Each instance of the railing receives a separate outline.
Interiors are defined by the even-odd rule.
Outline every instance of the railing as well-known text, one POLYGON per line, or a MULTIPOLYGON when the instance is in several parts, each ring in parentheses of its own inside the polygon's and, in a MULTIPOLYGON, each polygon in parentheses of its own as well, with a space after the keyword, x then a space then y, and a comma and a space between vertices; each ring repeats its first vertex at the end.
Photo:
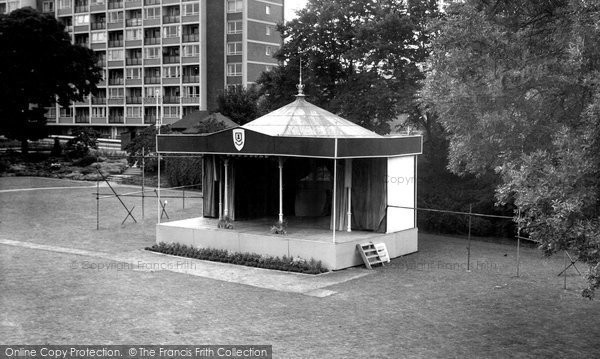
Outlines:
POLYGON ((163 23, 165 24, 172 23, 176 23, 180 21, 180 16, 178 15, 170 15, 168 16, 163 16, 163 23))
POLYGON ((80 114, 79 116, 75 116, 75 123, 89 123, 89 116, 85 115, 81 116, 80 114))
POLYGON ((124 43, 123 40, 109 40, 108 42, 108 46, 111 47, 122 47, 124 43))
POLYGON ((127 58, 126 61, 126 65, 141 65, 142 63, 142 59, 140 58, 127 58))
POLYGON ((121 1, 110 1, 108 4, 108 9, 114 9, 123 8, 123 2, 121 1))
POLYGON ((141 26, 142 24, 142 19, 140 18, 134 18, 132 19, 127 19, 125 23, 127 24, 125 25, 129 27, 132 26, 141 26))
POLYGON ((163 56, 163 63, 168 64, 175 63, 179 63, 180 61, 180 56, 163 56))
POLYGON ((184 34, 183 37, 183 42, 195 42, 199 41, 199 35, 197 34, 184 34))
POLYGON ((147 84, 159 84, 160 82, 160 77, 144 77, 144 83, 147 84))
POLYGON ((91 103, 95 105, 106 104, 106 97, 92 97, 91 101, 93 102, 91 103))
POLYGON ((76 45, 84 47, 88 47, 89 49, 89 42, 77 42, 76 45))
POLYGON ((186 83, 195 83, 199 82, 200 77, 199 75, 187 76, 184 75, 183 78, 183 82, 186 83))
POLYGON ((75 6, 75 13, 78 13, 89 12, 89 6, 87 5, 81 5, 79 6, 75 6))
POLYGON ((96 23, 91 23, 91 30, 98 30, 105 29, 106 27, 106 23, 104 22, 94 22, 96 23))
POLYGON ((144 44, 147 45, 151 45, 160 44, 160 38, 145 38, 144 40, 144 44))
POLYGON ((124 123, 124 116, 122 115, 109 115, 108 123, 124 123))
POLYGON ((164 96, 163 101, 163 103, 168 104, 179 104, 180 102, 180 97, 178 96, 164 96))
POLYGON ((161 4, 161 0, 144 0, 144 5, 148 6, 149 5, 159 5, 161 4))
POLYGON ((123 85, 124 83, 124 79, 122 78, 112 78, 110 79, 109 80, 109 85, 123 85))
MULTIPOLYGON (((130 96, 126 97, 126 103, 129 104, 141 104, 142 102, 142 97, 138 96, 130 96)), ((140 116, 135 116, 138 117, 140 116)))

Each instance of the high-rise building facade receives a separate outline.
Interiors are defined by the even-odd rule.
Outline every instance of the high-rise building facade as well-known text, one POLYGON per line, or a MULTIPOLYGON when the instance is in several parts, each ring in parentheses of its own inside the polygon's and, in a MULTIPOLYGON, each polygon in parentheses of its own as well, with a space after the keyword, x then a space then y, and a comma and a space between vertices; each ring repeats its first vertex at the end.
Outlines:
POLYGON ((48 123, 54 133, 69 134, 75 127, 92 126, 101 132, 103 137, 118 138, 119 133, 156 123, 158 117, 164 125, 172 123, 195 110, 215 110, 218 93, 229 86, 252 84, 262 72, 278 64, 272 56, 281 44, 281 37, 276 28, 284 16, 283 0, 32 0, 0 0, 0 13, 9 12, 20 7, 31 6, 41 11, 51 13, 65 25, 74 43, 91 48, 97 54, 99 63, 104 68, 104 79, 98 86, 98 91, 86 101, 74 103, 70 108, 55 107, 46 112, 48 123))

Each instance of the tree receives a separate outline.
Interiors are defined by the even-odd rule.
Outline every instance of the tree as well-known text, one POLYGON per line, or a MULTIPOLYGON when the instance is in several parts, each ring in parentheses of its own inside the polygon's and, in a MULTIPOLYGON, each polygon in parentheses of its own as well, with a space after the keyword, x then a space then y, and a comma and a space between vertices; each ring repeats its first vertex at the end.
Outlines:
POLYGON ((600 64, 600 3, 574 0, 513 1, 505 0, 469 0, 449 6, 447 16, 434 24, 440 35, 433 40, 427 75, 421 95, 423 100, 435 110, 448 135, 449 143, 449 167, 454 173, 483 175, 495 170, 502 180, 497 190, 497 199, 500 204, 514 203, 521 213, 520 226, 548 255, 563 250, 572 251, 580 260, 590 265, 589 286, 582 294, 591 298, 600 284, 600 142, 600 76, 597 70, 600 64))
POLYGON ((226 90, 218 96, 217 101, 218 107, 217 111, 226 116, 238 124, 242 125, 251 121, 259 117, 260 114, 258 106, 258 102, 259 96, 258 92, 254 86, 244 88, 241 86, 235 86, 226 90))
POLYGON ((439 15, 436 0, 407 1, 391 0, 372 2, 353 0, 309 0, 306 8, 300 11, 297 18, 279 27, 285 42, 275 56, 283 65, 263 75, 257 82, 262 85, 261 92, 270 110, 293 101, 301 60, 306 92, 312 102, 378 133, 390 132, 389 121, 416 105, 415 94, 422 76, 419 66, 427 55, 428 32, 425 27, 426 20, 439 15))
POLYGON ((102 69, 96 65, 96 60, 92 50, 77 45, 73 45, 64 25, 49 14, 43 14, 31 8, 22 8, 0 16, 0 119, 0 132, 10 138, 21 140, 23 152, 27 152, 27 140, 41 138, 47 136, 45 109, 57 103, 67 108, 72 101, 80 101, 95 89, 102 76, 102 69))

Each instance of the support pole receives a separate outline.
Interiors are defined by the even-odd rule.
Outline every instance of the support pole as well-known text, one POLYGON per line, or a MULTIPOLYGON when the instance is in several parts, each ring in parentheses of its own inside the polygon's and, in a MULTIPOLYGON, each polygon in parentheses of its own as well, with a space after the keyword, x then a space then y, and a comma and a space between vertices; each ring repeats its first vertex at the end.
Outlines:
POLYGON ((567 255, 565 250, 564 253, 564 265, 566 269, 563 271, 564 277, 564 290, 568 289, 567 288, 567 268, 568 270, 567 263, 567 255))
POLYGON ((279 218, 279 223, 283 223, 283 177, 282 173, 283 167, 283 160, 280 156, 278 160, 279 166, 279 215, 278 220, 279 218))
POLYGON ((145 191, 145 147, 142 147, 142 197, 142 204, 141 209, 142 207, 142 218, 145 218, 145 191))
POLYGON ((520 208, 518 211, 518 219, 517 238, 517 260, 516 267, 517 265, 516 272, 516 276, 519 277, 520 273, 520 249, 521 229, 520 212, 520 208))
MULTIPOLYGON (((157 195, 157 223, 161 224, 161 213, 162 215, 161 206, 162 208, 161 201, 160 191, 161 173, 161 167, 160 165, 161 161, 160 154, 158 150, 158 135, 156 138, 156 149, 158 165, 157 166, 158 172, 157 195)), ((157 115, 156 123, 157 129, 157 134, 160 135, 161 124, 162 118, 158 116, 160 111, 159 108, 159 104, 160 100, 159 96, 160 94, 159 90, 156 90, 157 115)))
POLYGON ((183 188, 182 191, 182 209, 185 209, 185 188, 183 188))
POLYGON ((96 195, 96 201, 97 217, 97 230, 99 230, 99 181, 97 181, 97 183, 96 190, 97 188, 96 195))
POLYGON ((352 216, 351 209, 351 204, 352 182, 352 159, 346 159, 345 166, 345 171, 344 178, 345 186, 347 189, 348 202, 347 209, 347 227, 346 231, 351 233, 351 220, 352 216))
POLYGON ((469 219, 468 238, 468 244, 467 249, 468 253, 467 264, 467 272, 470 272, 470 262, 471 242, 471 225, 472 215, 471 217, 472 211, 472 204, 470 204, 469 213, 469 219))
POLYGON ((228 211, 228 175, 229 159, 225 159, 224 162, 225 179, 224 180, 224 217, 227 218, 229 214, 228 211))
MULTIPOLYGON (((337 159, 334 159, 334 169, 333 184, 332 205, 332 224, 333 222, 332 228, 333 230, 332 235, 332 240, 334 244, 336 241, 336 218, 337 220, 336 211, 336 202, 337 180, 337 159)), ((337 144, 337 139, 336 142, 337 144)))
MULTIPOLYGON (((222 180, 221 173, 221 169, 220 165, 218 170, 219 176, 219 219, 222 219, 223 217, 223 203, 222 201, 223 197, 222 180)), ((214 161, 214 165, 216 168, 216 161, 214 161)))

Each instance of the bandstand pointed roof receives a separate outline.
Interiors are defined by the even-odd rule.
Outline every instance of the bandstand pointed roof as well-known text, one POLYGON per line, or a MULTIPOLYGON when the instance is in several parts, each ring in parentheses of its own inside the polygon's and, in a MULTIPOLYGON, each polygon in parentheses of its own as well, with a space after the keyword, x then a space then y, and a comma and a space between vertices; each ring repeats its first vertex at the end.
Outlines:
POLYGON ((382 136, 308 102, 303 95, 298 95, 295 101, 244 125, 242 127, 256 132, 271 136, 298 137, 325 138, 381 138, 382 136))

